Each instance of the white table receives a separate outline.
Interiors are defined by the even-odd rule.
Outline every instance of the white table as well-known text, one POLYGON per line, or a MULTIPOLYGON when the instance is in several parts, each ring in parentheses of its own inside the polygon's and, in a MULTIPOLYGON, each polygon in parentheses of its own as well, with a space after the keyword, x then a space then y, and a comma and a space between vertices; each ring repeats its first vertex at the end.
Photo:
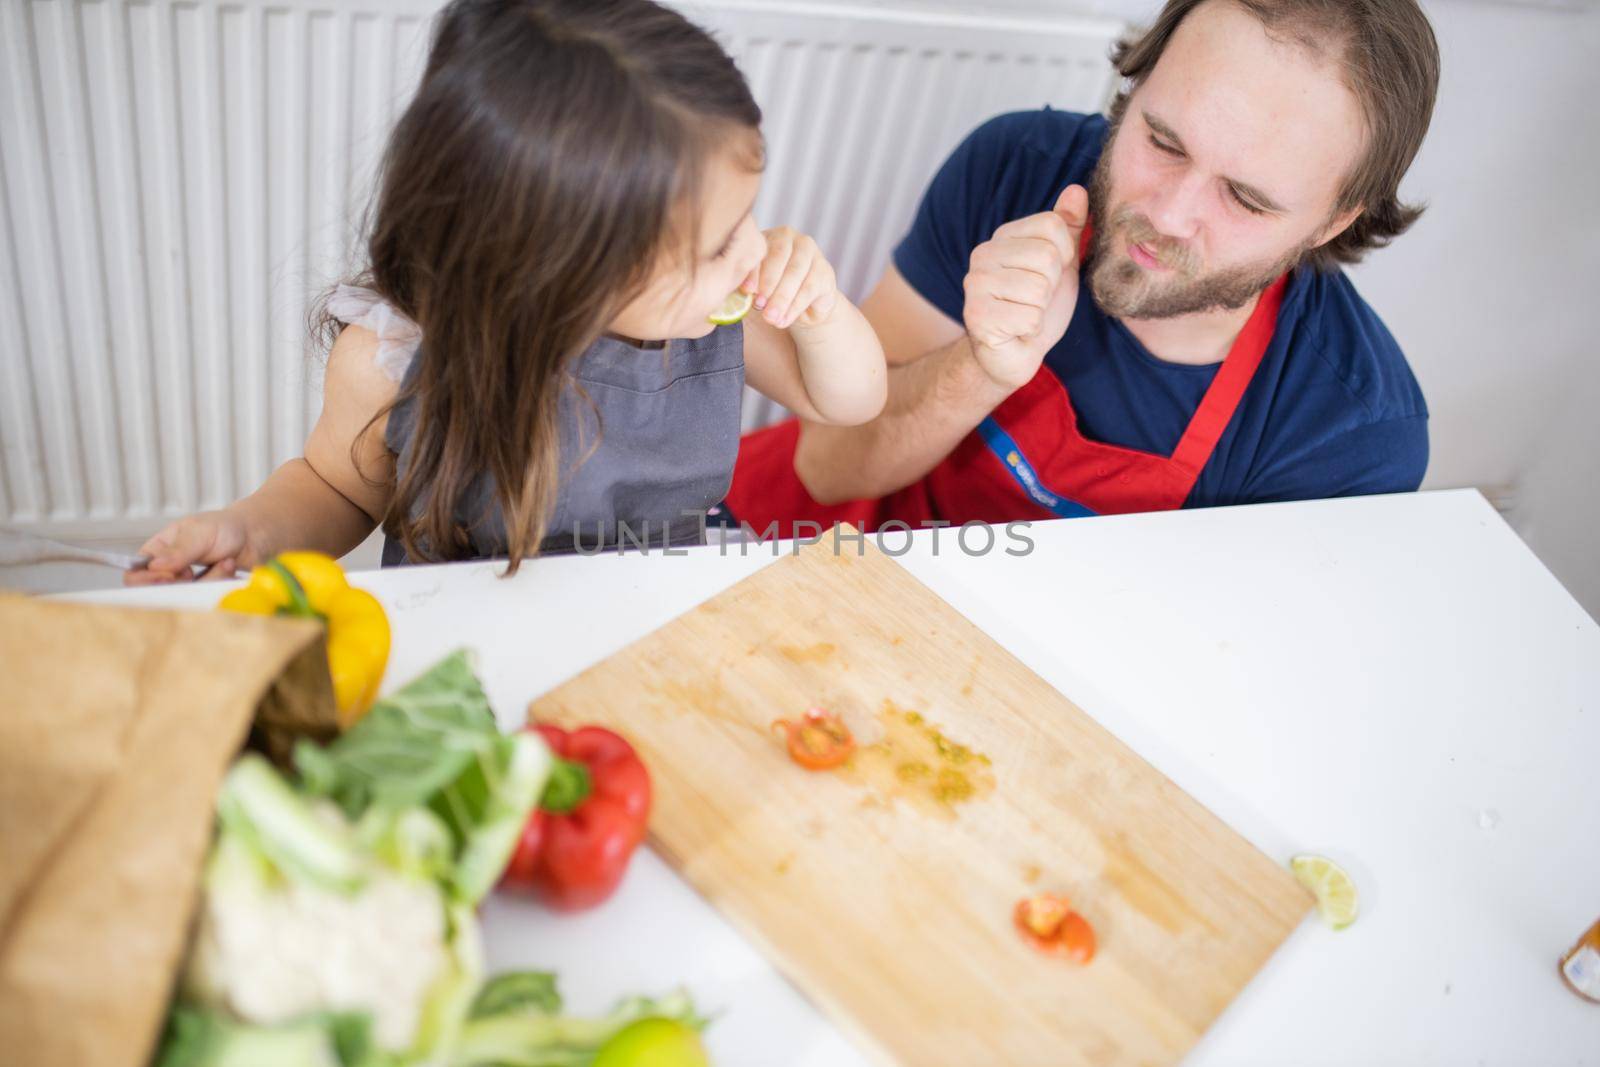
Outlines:
MULTIPOLYGON (((1600 630, 1477 493, 1457 492, 1036 523, 1032 555, 966 557, 949 534, 919 533, 903 565, 1274 859, 1309 850, 1333 856, 1355 874, 1364 902, 1360 921, 1337 935, 1308 919, 1215 1025, 1186 1062, 1197 1065, 1574 1064, 1600 1062, 1600 1008, 1575 998, 1558 980, 1555 961, 1600 910, 1600 630)), ((686 557, 628 555, 538 560, 508 582, 485 563, 374 572, 356 578, 390 608, 396 632, 388 685, 400 683, 456 645, 476 648, 489 694, 505 727, 519 725, 526 701, 773 561, 772 547, 693 549, 686 557)), ((614 900, 586 916, 557 918, 523 902, 492 900, 485 917, 493 966, 554 968, 574 1010, 601 1010, 617 995, 688 985, 700 1005, 721 1013, 707 1037, 718 1064, 835 1067, 866 1062, 774 969, 653 855, 639 855, 614 900)), ((209 606, 221 590, 213 586, 85 594, 78 599, 177 606, 209 606)))

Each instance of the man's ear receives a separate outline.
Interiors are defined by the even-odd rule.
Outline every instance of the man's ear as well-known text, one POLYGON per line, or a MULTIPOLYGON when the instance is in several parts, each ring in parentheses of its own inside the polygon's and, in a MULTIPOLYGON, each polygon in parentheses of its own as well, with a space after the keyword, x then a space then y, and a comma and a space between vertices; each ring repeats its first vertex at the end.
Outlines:
POLYGON ((1326 225, 1313 247, 1321 247, 1345 231, 1364 211, 1364 206, 1358 205, 1333 217, 1326 225))

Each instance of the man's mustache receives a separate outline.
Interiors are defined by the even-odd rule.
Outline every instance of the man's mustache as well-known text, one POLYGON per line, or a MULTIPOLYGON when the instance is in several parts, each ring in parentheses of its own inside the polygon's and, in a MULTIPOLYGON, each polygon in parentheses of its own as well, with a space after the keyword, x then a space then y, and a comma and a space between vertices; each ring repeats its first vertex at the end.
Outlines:
POLYGON ((1128 243, 1143 245, 1164 266, 1187 276, 1192 276, 1197 273, 1199 265, 1193 253, 1184 242, 1160 233, 1145 215, 1125 206, 1116 211, 1112 220, 1113 228, 1125 232, 1128 243))

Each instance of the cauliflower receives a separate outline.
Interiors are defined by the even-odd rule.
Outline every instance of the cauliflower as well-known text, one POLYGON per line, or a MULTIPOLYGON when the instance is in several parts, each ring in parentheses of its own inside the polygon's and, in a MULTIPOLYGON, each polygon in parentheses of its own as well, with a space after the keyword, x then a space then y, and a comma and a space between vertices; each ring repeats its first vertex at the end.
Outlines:
POLYGON ((221 830, 208 865, 194 943, 183 981, 185 999, 246 1023, 276 1026, 316 1012, 363 1012, 371 1017, 373 1043, 390 1052, 414 1051, 434 1038, 422 1027, 433 1003, 466 997, 481 974, 477 925, 469 909, 454 906, 429 867, 448 860, 449 834, 435 815, 419 807, 392 814, 381 810, 353 825, 331 804, 314 804, 291 788, 264 759, 248 754, 230 771, 219 800, 221 830))
POLYGON ((184 985, 191 999, 252 1023, 277 1024, 323 1009, 370 1011, 377 1043, 393 1051, 408 1048, 416 1036, 421 1006, 430 988, 450 965, 443 894, 434 883, 384 872, 376 873, 361 890, 350 894, 296 882, 274 883, 256 876, 253 858, 237 856, 240 846, 232 841, 215 855, 184 985))

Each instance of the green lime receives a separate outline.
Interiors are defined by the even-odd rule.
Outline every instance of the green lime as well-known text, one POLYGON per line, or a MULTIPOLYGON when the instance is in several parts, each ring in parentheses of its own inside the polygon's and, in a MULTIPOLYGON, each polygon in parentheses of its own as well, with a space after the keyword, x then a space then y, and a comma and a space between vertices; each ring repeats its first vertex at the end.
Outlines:
POLYGON ((1327 858, 1315 855, 1305 854, 1293 857, 1290 862, 1291 869, 1299 882, 1316 897, 1318 910, 1322 920, 1335 930, 1343 929, 1355 921, 1358 913, 1358 894, 1354 883, 1348 873, 1327 858))
POLYGON ((630 1024, 611 1037, 599 1050, 593 1062, 593 1067, 710 1067, 710 1062, 698 1033, 687 1025, 668 1018, 646 1018, 630 1024))
POLYGON ((717 325, 730 325, 740 322, 752 308, 755 294, 735 290, 707 317, 710 322, 717 325))

